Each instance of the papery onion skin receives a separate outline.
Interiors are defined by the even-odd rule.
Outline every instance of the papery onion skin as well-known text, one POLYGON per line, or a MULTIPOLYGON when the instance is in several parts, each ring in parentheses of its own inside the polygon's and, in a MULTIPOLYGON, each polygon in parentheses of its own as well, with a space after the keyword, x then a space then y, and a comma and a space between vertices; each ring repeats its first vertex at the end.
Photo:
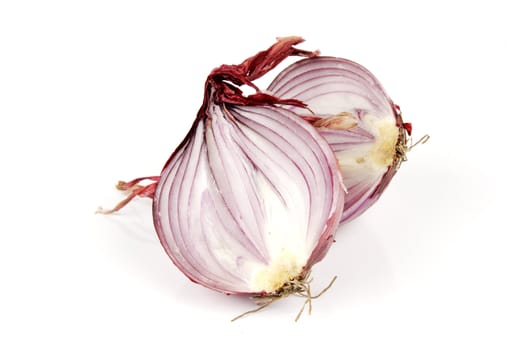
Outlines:
POLYGON ((301 38, 291 37, 281 39, 269 49, 249 58, 239 65, 225 65, 213 70, 206 82, 204 102, 189 133, 167 162, 158 181, 153 199, 154 225, 163 247, 175 265, 191 280, 211 289, 229 294, 272 295, 279 292, 279 288, 290 280, 303 278, 313 265, 325 256, 331 244, 342 214, 344 194, 337 161, 329 145, 311 124, 281 105, 305 107, 298 99, 284 99, 260 92, 251 81, 263 75, 289 55, 316 56, 315 52, 302 51, 293 47, 301 38), (255 94, 245 97, 237 86, 247 84, 256 90, 255 94))
POLYGON ((399 107, 395 105, 375 76, 364 67, 350 60, 334 57, 314 57, 296 62, 280 73, 268 87, 267 92, 284 99, 297 99, 308 105, 307 109, 297 106, 289 106, 288 108, 301 115, 315 126, 327 140, 337 156, 347 191, 345 198, 345 206, 342 218, 342 223, 350 221, 359 216, 377 201, 394 176, 405 157, 407 138, 411 131, 411 125, 403 122, 399 107))

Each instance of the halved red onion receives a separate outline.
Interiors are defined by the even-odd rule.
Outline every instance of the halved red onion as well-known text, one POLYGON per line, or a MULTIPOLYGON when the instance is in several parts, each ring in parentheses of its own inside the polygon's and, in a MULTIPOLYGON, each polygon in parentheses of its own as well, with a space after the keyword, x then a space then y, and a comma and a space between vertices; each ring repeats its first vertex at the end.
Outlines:
POLYGON ((295 49, 293 45, 303 41, 299 38, 284 38, 269 49, 254 56, 239 65, 221 66, 212 72, 206 81, 204 102, 188 135, 167 162, 158 181, 153 199, 153 214, 156 231, 165 250, 175 265, 191 280, 214 290, 230 294, 264 295, 277 296, 292 292, 305 292, 301 289, 282 291, 292 281, 303 281, 313 265, 324 257, 331 244, 342 213, 344 192, 336 158, 327 142, 312 125, 280 104, 302 106, 302 102, 292 99, 280 99, 260 92, 251 82, 271 69, 289 55, 315 55, 308 52, 295 49), (255 95, 243 96, 238 86, 246 83, 256 89, 255 95))
POLYGON ((330 245, 341 214, 343 193, 335 159, 328 145, 312 127, 292 113, 277 107, 236 107, 214 104, 209 107, 207 118, 200 120, 192 131, 192 135, 163 171, 154 197, 153 208, 155 227, 163 246, 175 265, 192 280, 209 288, 228 293, 272 294, 290 279, 298 279, 325 255, 330 245))
POLYGON ((378 80, 363 66, 346 59, 331 57, 314 57, 301 60, 290 66, 278 75, 268 88, 268 92, 281 99, 298 99, 309 107, 287 106, 291 110, 299 114, 314 125, 330 144, 338 159, 346 189, 345 202, 342 222, 350 221, 358 216, 375 203, 391 180, 405 156, 407 136, 410 132, 410 124, 404 124, 399 109, 392 101, 378 80))

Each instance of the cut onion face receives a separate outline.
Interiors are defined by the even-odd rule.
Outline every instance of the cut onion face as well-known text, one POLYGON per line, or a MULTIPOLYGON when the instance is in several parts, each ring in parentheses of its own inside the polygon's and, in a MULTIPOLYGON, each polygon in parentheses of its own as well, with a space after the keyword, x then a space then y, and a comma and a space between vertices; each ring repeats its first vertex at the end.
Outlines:
POLYGON ((346 191, 342 222, 348 222, 358 216, 375 203, 391 180, 405 156, 407 137, 411 125, 403 123, 399 109, 392 101, 380 83, 367 69, 356 63, 345 59, 330 57, 315 57, 302 60, 291 65, 278 75, 268 88, 268 92, 281 99, 296 99, 306 104, 308 108, 297 106, 286 106, 291 110, 299 114, 314 125, 331 146, 338 160, 346 191))
POLYGON ((175 265, 194 281, 212 289, 227 293, 270 294, 276 291, 287 281, 298 278, 325 255, 330 245, 341 214, 343 193, 335 159, 328 145, 311 126, 289 111, 276 107, 231 107, 211 105, 208 112, 209 117, 195 124, 192 136, 162 172, 153 203, 154 223, 162 244, 175 265))
POLYGON ((291 48, 298 38, 284 38, 273 47, 238 66, 223 66, 213 71, 207 81, 204 103, 190 132, 168 161, 161 174, 153 199, 154 224, 162 245, 174 264, 193 281, 214 290, 230 294, 282 296, 303 290, 282 290, 291 281, 304 281, 313 265, 324 257, 332 243, 343 210, 344 188, 335 156, 328 143, 309 122, 275 102, 302 105, 297 101, 283 101, 261 93, 244 97, 231 82, 238 84, 248 75, 254 80, 258 74, 247 74, 243 69, 263 66, 267 71, 287 56, 282 54, 282 50, 291 48), (276 55, 281 55, 269 64, 261 62, 276 55))

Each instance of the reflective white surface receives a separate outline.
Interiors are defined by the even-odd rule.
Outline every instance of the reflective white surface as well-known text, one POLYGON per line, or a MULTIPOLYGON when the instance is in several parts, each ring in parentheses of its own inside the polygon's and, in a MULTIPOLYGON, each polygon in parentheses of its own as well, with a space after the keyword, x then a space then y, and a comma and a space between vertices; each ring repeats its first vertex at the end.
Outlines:
POLYGON ((404 348, 409 349, 524 348, 525 308, 523 197, 523 89, 525 56, 520 43, 525 30, 518 5, 508 0, 486 5, 475 2, 442 1, 433 5, 407 1, 361 3, 326 1, 311 5, 272 1, 256 3, 226 1, 180 5, 167 1, 143 2, 111 1, 86 2, 38 1, 3 2, 0 7, 0 154, 2 193, 0 229, 0 349, 169 349, 203 346, 236 349, 302 347, 366 349, 404 348), (335 274, 339 277, 331 289, 313 304, 313 314, 292 322, 303 300, 291 297, 232 324, 229 319, 254 307, 250 300, 216 293, 189 282, 171 263, 158 242, 151 221, 149 200, 135 201, 116 216, 94 215, 97 206, 110 206, 122 198, 113 187, 117 180, 157 174, 192 122, 202 98, 204 79, 211 69, 222 63, 237 63, 273 43, 274 37, 293 34, 308 39, 301 47, 355 60, 374 72, 403 112, 405 120, 413 123, 415 139, 430 133, 431 141, 414 149, 380 201, 360 218, 342 227, 328 257, 314 268, 312 290, 321 290, 335 274))

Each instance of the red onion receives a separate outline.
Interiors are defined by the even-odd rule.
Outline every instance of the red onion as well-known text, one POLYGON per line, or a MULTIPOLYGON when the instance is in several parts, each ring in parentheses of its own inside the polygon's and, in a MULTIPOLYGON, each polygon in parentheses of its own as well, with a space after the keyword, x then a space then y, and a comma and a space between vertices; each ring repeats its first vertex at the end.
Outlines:
POLYGON ((223 65, 213 70, 206 80, 204 100, 190 131, 168 160, 159 176, 146 177, 118 184, 117 188, 128 191, 129 196, 106 214, 119 210, 135 196, 152 197, 154 225, 162 245, 174 264, 192 281, 219 292, 269 299, 262 307, 277 299, 292 294, 304 295, 311 302, 308 276, 313 265, 323 259, 332 243, 338 223, 354 219, 377 200, 396 172, 407 151, 406 142, 411 124, 404 124, 398 107, 394 105, 376 78, 362 66, 341 58, 317 57, 318 53, 300 50, 293 47, 304 40, 297 37, 280 38, 276 44, 237 65, 223 65), (286 68, 273 82, 265 94, 252 83, 272 69, 288 56, 304 56, 309 57, 286 68), (245 96, 240 88, 244 84, 256 90, 254 94, 245 96), (151 180, 147 186, 140 183, 145 180, 151 180))
POLYGON ((308 105, 308 110, 300 106, 288 106, 290 110, 300 114, 314 125, 330 144, 336 155, 340 166, 346 189, 345 202, 342 222, 350 221, 362 213, 377 201, 405 158, 407 137, 411 130, 410 124, 404 124, 399 109, 392 101, 379 82, 367 69, 356 63, 345 59, 332 57, 316 57, 302 60, 291 65, 278 75, 268 88, 268 92, 279 98, 299 100, 308 105))
POLYGON ((343 210, 344 188, 335 156, 327 142, 312 125, 282 105, 304 107, 303 103, 294 99, 282 99, 262 92, 251 82, 266 73, 288 56, 313 56, 317 53, 297 49, 292 46, 303 41, 299 37, 282 38, 271 47, 237 65, 223 65, 213 70, 206 80, 204 101, 188 134, 169 159, 159 177, 140 178, 127 183, 119 183, 118 188, 132 193, 110 213, 119 209, 135 196, 152 197, 154 225, 162 245, 174 264, 191 280, 208 288, 225 293, 267 297, 272 299, 296 293, 310 295, 307 278, 312 266, 324 257, 332 243, 343 210), (239 87, 245 84, 255 89, 254 95, 244 96, 239 87), (141 180, 153 180, 148 186, 140 185, 141 180))
POLYGON ((258 295, 277 292, 285 283, 293 279, 301 280, 310 267, 326 254, 341 214, 343 193, 340 184, 336 161, 329 147, 310 125, 280 107, 219 105, 212 103, 194 126, 189 137, 162 172, 153 203, 155 227, 164 248, 173 261, 191 280, 215 290, 237 294, 242 293, 258 295))

